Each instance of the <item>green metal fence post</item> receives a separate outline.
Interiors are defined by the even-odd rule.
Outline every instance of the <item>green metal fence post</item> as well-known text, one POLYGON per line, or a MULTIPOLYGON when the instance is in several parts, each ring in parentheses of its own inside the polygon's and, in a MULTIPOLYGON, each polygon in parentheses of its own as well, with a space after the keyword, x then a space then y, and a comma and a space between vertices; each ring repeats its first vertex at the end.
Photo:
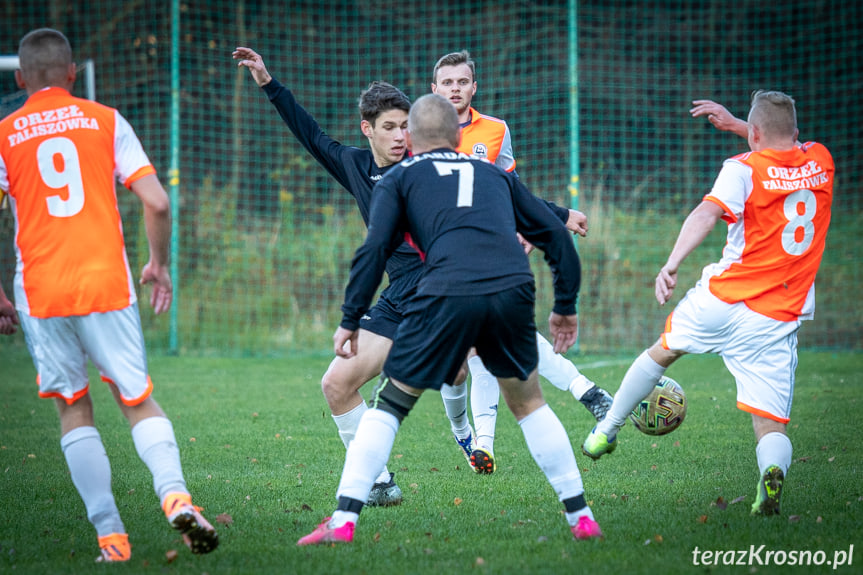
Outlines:
POLYGON ((180 19, 180 0, 172 0, 171 13, 172 26, 171 41, 171 103, 170 148, 169 190, 172 214, 171 273, 173 281, 174 295, 170 318, 170 329, 169 350, 170 354, 178 354, 179 347, 178 336, 178 309, 180 305, 179 260, 179 128, 180 89, 179 82, 180 19))
MULTIPOLYGON (((579 206, 579 114, 578 95, 578 73, 577 0, 569 0, 568 21, 569 59, 569 85, 570 97, 569 148, 570 170, 570 182, 569 187, 571 208, 577 210, 579 206)), ((572 352, 579 353, 579 340, 577 339, 572 352)))

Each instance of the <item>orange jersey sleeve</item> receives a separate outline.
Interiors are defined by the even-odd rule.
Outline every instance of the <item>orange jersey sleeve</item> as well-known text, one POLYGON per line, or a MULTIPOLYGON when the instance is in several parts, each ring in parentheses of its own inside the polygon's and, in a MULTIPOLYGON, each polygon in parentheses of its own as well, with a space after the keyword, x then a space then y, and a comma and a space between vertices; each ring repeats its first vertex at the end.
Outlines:
POLYGON ((822 257, 831 216, 834 174, 834 164, 830 153, 822 144, 811 143, 786 151, 766 150, 746 154, 727 160, 712 191, 704 200, 716 202, 725 209, 729 230, 722 260, 711 268, 709 286, 712 293, 724 301, 731 303, 742 301, 752 310, 781 321, 790 321, 811 316, 814 309, 814 282, 822 257))
POLYGON ((146 174, 155 172, 132 129, 116 110, 94 102, 73 97, 62 88, 50 88, 31 95, 24 106, 0 122, 0 187, 7 192, 16 224, 15 244, 17 263, 14 285, 16 308, 36 317, 71 316, 122 309, 136 300, 134 285, 125 250, 122 226, 115 191, 117 176, 127 185, 146 174))

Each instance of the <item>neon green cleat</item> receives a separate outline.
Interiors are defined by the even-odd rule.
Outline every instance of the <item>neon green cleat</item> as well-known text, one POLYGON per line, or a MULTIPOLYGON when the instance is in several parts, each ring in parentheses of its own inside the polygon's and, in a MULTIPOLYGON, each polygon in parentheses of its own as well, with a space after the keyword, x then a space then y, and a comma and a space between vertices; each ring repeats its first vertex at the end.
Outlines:
POLYGON ((495 472, 497 467, 493 453, 489 448, 474 448, 470 457, 470 463, 476 474, 491 474, 495 472))
POLYGON ((582 452, 592 459, 596 460, 605 454, 609 454, 615 450, 617 446, 616 436, 610 439, 603 433, 597 431, 595 426, 582 444, 582 452))
POLYGON ((752 506, 751 513, 754 515, 780 515, 780 500, 784 479, 784 474, 781 468, 775 465, 771 465, 765 471, 758 483, 756 499, 752 506))

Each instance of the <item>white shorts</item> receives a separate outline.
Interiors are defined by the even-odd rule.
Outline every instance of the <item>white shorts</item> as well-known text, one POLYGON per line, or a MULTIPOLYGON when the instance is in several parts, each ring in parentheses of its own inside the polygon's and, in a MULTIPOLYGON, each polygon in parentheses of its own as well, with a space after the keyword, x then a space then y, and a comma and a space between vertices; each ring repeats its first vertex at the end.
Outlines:
POLYGON ((121 310, 78 316, 43 318, 34 318, 25 313, 19 313, 27 344, 37 370, 40 397, 62 398, 70 405, 89 391, 87 364, 88 357, 99 370, 103 380, 116 385, 125 404, 136 406, 152 394, 152 384, 148 376, 146 356, 137 303, 121 310))
POLYGON ((706 282, 701 280, 686 295, 669 316, 660 342, 667 349, 699 354, 718 353, 735 379, 737 387, 737 408, 784 424, 789 421, 797 362, 797 335, 800 325, 800 320, 786 322, 773 319, 751 310, 742 302, 731 304, 721 301, 709 291, 706 282))

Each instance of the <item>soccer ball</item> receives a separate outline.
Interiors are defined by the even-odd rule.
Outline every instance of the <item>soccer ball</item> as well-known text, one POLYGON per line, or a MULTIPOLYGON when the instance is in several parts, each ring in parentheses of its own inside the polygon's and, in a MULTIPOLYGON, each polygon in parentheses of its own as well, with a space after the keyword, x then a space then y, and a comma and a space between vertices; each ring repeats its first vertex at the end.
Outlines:
POLYGON ((648 435, 657 436, 668 434, 678 428, 684 420, 687 409, 686 397, 682 388, 676 381, 664 375, 656 385, 648 396, 641 401, 631 413, 629 417, 636 429, 648 435))

